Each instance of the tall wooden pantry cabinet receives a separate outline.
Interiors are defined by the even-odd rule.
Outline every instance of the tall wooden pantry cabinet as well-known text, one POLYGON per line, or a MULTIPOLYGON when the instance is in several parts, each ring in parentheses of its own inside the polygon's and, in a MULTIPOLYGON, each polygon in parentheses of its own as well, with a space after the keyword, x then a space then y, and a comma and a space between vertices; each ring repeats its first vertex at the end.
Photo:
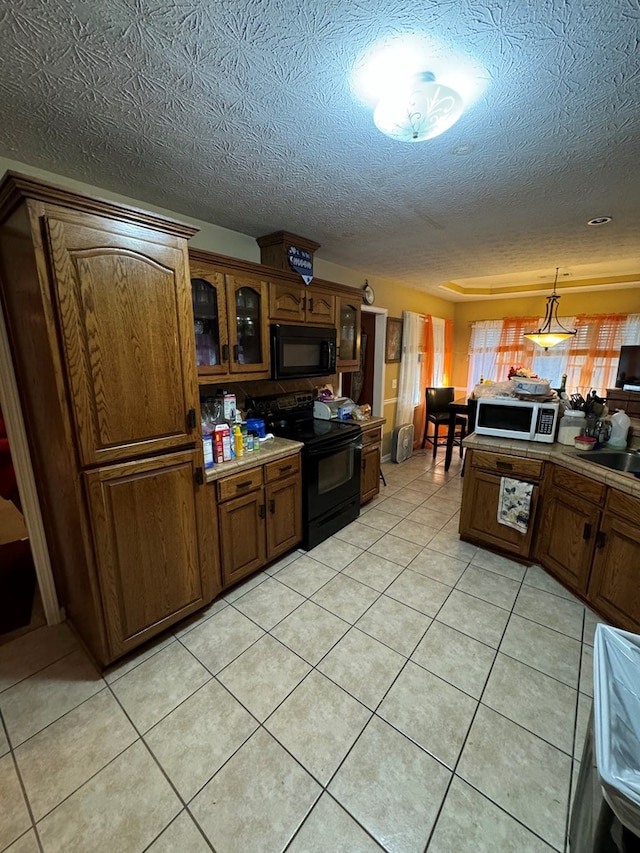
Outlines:
POLYGON ((194 232, 184 225, 135 209, 83 196, 9 172, 0 183, 0 283, 3 308, 58 594, 70 619, 99 663, 105 665, 213 599, 220 587, 215 499, 204 480, 187 240, 194 232))

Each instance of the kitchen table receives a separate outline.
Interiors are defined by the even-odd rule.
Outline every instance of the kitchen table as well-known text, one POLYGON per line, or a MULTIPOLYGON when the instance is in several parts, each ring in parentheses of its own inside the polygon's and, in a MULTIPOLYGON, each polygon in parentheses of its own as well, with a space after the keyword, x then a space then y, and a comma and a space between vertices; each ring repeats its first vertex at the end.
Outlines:
MULTIPOLYGON (((475 399, 463 397, 455 400, 449 403, 449 420, 446 445, 445 460, 445 471, 448 471, 451 463, 455 438, 456 416, 463 415, 467 417, 466 435, 470 434, 474 431, 475 425, 475 419, 477 403, 475 399)), ((464 438, 464 433, 460 439, 464 438)))

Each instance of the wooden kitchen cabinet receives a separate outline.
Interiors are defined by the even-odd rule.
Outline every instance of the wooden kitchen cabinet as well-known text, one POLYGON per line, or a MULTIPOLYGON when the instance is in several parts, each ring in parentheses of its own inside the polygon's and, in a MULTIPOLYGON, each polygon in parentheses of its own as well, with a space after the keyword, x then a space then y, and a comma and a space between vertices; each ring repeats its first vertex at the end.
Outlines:
POLYGON ((70 192, 23 175, 8 173, 0 185, 0 288, 11 353, 47 545, 59 601, 87 648, 103 666, 212 599, 219 584, 216 517, 200 485, 203 463, 187 245, 193 229, 154 214, 70 192))
POLYGON ((258 570, 277 557, 299 544, 302 538, 302 506, 299 455, 295 455, 224 478, 217 481, 222 573, 223 586, 229 586, 258 570))
POLYGON ((196 347, 196 364, 199 376, 221 377, 229 374, 229 339, 226 300, 225 280, 222 272, 210 268, 200 272, 197 268, 191 271, 192 306, 193 310, 196 347))
POLYGON ((633 632, 640 632, 640 500, 609 488, 605 510, 596 538, 596 550, 588 590, 588 599, 595 609, 615 625, 633 632))
POLYGON ((43 218, 64 361, 63 369, 69 384, 69 399, 81 465, 90 466, 172 449, 194 441, 199 434, 196 428, 199 389, 189 362, 193 357, 193 333, 184 252, 180 246, 167 245, 146 229, 100 217, 89 217, 72 210, 56 210, 43 218))
POLYGON ((302 538, 302 523, 300 510, 301 504, 301 484, 300 477, 294 476, 282 481, 268 485, 265 490, 267 510, 266 525, 267 561, 270 561, 290 550, 299 544, 302 538))
POLYGON ((269 317, 271 322, 280 322, 334 327, 336 319, 336 297, 331 292, 311 286, 298 285, 294 282, 272 282, 270 286, 269 317))
POLYGON ((341 372, 358 370, 360 366, 361 326, 360 327, 361 307, 360 300, 354 297, 339 295, 337 299, 337 370, 341 372))
POLYGON ((640 418, 640 392, 636 391, 625 391, 619 387, 614 389, 607 389, 606 394, 607 404, 610 412, 619 409, 624 410, 629 417, 634 418, 640 418))
POLYGON ((220 504, 218 509, 220 534, 222 577, 224 587, 229 586, 264 566, 266 562, 265 516, 264 489, 257 490, 220 504))
POLYGON ((382 429, 380 425, 367 426, 365 421, 362 425, 362 448, 361 462, 362 466, 360 504, 365 504, 379 494, 381 453, 382 429))
POLYGON ((267 509, 266 539, 267 545, 267 561, 270 561, 297 546, 302 540, 302 489, 300 469, 300 456, 294 456, 266 464, 264 473, 266 486, 265 494, 267 509))
POLYGON ((569 588, 582 596, 586 595, 601 514, 600 509, 604 503, 606 486, 560 466, 549 464, 543 492, 541 518, 536 544, 535 556, 539 562, 569 588))
POLYGON ((237 270, 226 266, 207 252, 190 250, 189 259, 195 329, 191 329, 192 338, 195 330, 197 373, 201 384, 231 380, 235 381, 267 379, 270 375, 268 312, 269 288, 268 281, 261 274, 237 270))
POLYGON ((251 274, 226 275, 227 312, 229 327, 229 366, 231 374, 238 379, 258 373, 268 377, 270 369, 270 349, 268 319, 268 284, 266 280, 251 274))
POLYGON ((110 646, 116 656, 126 653, 167 626, 197 610, 213 599, 220 589, 217 543, 212 535, 211 518, 215 516, 213 493, 203 485, 194 486, 196 473, 193 455, 189 450, 143 460, 102 467, 85 473, 92 528, 95 541, 99 583, 105 607, 105 617, 110 646))
POLYGON ((459 528, 461 538, 483 545, 488 545, 523 558, 529 558, 533 533, 536 521, 536 513, 544 464, 539 461, 490 452, 473 450, 467 462, 459 528), (529 521, 526 534, 497 522, 497 515, 502 475, 533 483, 529 521))

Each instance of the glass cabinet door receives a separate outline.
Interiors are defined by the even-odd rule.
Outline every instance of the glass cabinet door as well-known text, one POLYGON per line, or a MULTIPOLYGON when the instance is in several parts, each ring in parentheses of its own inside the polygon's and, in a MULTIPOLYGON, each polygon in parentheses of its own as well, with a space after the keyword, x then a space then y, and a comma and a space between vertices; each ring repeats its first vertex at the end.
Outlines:
POLYGON ((231 347, 230 362, 230 372, 235 373, 255 373, 269 370, 269 348, 267 319, 268 299, 268 285, 257 277, 243 276, 227 276, 227 302, 229 314, 229 339, 231 347))
POLYGON ((339 322, 338 329, 339 341, 338 370, 351 369, 357 369, 359 365, 360 333, 360 307, 351 300, 340 296, 339 303, 339 322))
POLYGON ((235 291, 235 312, 237 340, 234 358, 240 365, 255 365, 261 363, 261 356, 262 348, 260 319, 261 315, 261 295, 255 288, 248 286, 242 286, 235 291))
POLYGON ((192 278, 191 282, 196 346, 196 363, 200 373, 223 372, 227 371, 228 352, 221 335, 223 325, 220 307, 221 301, 224 297, 224 292, 221 286, 221 282, 210 281, 203 278, 192 278))

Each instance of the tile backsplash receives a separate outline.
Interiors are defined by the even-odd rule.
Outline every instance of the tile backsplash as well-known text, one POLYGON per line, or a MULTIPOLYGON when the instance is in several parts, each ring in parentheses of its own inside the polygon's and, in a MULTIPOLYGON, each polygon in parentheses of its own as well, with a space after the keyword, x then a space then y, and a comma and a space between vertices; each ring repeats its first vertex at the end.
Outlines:
POLYGON ((285 394, 296 391, 308 391, 317 393, 317 389, 327 384, 332 384, 335 392, 338 388, 339 375, 325 377, 319 377, 311 379, 280 380, 258 380, 243 382, 222 382, 218 385, 212 385, 200 386, 200 396, 201 402, 208 397, 214 397, 217 389, 222 388, 226 391, 236 395, 237 407, 243 412, 245 411, 247 398, 276 394, 285 394))

